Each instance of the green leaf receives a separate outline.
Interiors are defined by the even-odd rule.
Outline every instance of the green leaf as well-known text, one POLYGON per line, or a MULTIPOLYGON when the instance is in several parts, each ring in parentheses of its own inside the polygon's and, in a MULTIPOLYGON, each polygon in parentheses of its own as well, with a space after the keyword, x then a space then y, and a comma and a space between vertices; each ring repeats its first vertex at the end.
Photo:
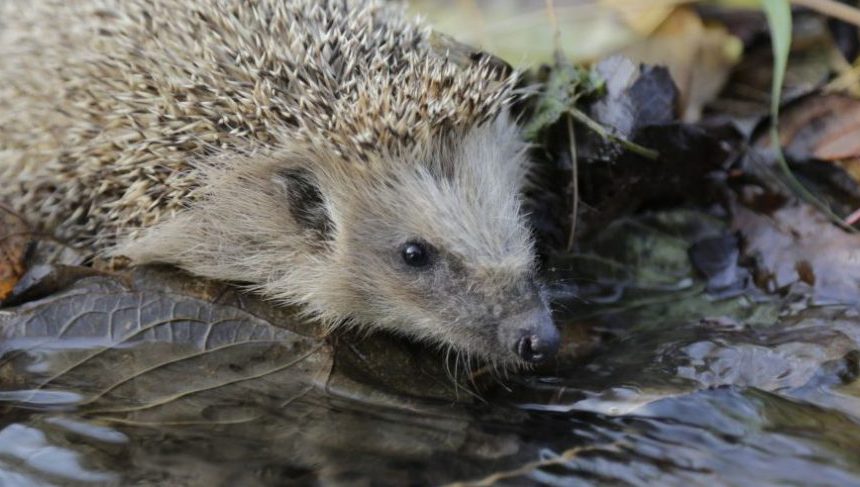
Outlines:
POLYGON ((565 61, 556 63, 551 72, 538 102, 534 116, 525 126, 523 130, 525 139, 532 142, 536 141, 541 132, 556 122, 573 107, 579 97, 597 92, 600 88, 600 81, 592 71, 575 66, 565 61))
POLYGON ((771 34, 774 58, 774 68, 771 92, 771 108, 772 124, 777 126, 782 89, 790 51, 792 32, 792 22, 791 9, 788 0, 763 0, 762 6, 766 14, 771 34))

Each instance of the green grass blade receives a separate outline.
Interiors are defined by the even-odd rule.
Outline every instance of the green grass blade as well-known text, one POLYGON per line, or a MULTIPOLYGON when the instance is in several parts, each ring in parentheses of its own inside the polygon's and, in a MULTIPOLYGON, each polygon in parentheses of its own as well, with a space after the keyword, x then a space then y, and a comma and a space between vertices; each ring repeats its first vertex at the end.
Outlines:
POLYGON ((774 60, 770 111, 771 119, 770 134, 772 146, 776 154, 778 163, 784 175, 786 183, 794 193, 826 215, 836 224, 850 231, 857 231, 852 227, 846 225, 841 218, 832 211, 829 206, 820 200, 803 186, 792 173, 782 150, 779 129, 779 113, 781 102, 783 85, 791 46, 792 32, 792 15, 789 0, 762 0, 762 7, 766 14, 771 36, 774 60))
POLYGON ((771 93, 771 107, 772 125, 777 125, 782 89, 791 45, 792 27, 792 21, 791 8, 788 0, 763 0, 763 8, 766 14, 771 35, 774 58, 774 66, 771 93))

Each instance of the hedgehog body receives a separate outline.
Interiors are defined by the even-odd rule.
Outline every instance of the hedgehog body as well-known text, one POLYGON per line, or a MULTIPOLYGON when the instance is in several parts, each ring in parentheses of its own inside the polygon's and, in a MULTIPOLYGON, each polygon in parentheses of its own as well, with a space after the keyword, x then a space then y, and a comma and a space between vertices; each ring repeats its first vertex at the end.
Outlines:
POLYGON ((528 168, 525 145, 508 113, 516 77, 482 55, 459 61, 434 46, 434 35, 419 21, 408 19, 400 9, 374 0, 40 0, 0 4, 0 196, 56 237, 101 255, 128 257, 133 263, 168 262, 201 276, 244 283, 269 298, 301 306, 328 323, 380 327, 502 364, 540 360, 555 348, 558 338, 534 272, 533 242, 521 211, 519 194, 528 168))

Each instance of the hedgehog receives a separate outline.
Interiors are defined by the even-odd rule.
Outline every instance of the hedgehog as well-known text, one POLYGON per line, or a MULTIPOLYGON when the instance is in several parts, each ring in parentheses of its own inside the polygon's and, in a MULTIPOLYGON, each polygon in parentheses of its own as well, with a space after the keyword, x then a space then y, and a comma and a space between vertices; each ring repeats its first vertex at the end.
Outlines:
POLYGON ((532 164, 511 106, 521 97, 518 73, 479 51, 460 56, 420 19, 410 17, 402 6, 379 0, 38 0, 0 2, 0 197, 44 231, 95 256, 136 265, 156 263, 174 265, 196 276, 235 283, 283 305, 296 305, 331 329, 342 327, 386 331, 498 366, 522 367, 548 360, 560 345, 544 286, 538 277, 534 235, 528 225, 523 196, 532 164))

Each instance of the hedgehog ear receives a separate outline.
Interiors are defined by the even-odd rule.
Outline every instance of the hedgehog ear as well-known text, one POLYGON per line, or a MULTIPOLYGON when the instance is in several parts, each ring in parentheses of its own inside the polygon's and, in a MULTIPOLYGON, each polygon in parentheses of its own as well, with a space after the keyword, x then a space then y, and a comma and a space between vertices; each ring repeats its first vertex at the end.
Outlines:
POLYGON ((272 178, 273 183, 282 191, 287 200, 289 207, 289 211, 294 221, 301 227, 307 230, 315 232, 319 235, 321 240, 331 240, 333 231, 333 224, 327 208, 326 201, 317 179, 309 170, 300 168, 287 168, 278 170, 272 178))

